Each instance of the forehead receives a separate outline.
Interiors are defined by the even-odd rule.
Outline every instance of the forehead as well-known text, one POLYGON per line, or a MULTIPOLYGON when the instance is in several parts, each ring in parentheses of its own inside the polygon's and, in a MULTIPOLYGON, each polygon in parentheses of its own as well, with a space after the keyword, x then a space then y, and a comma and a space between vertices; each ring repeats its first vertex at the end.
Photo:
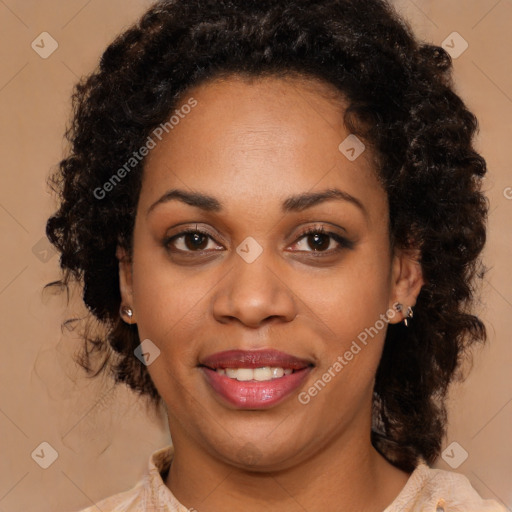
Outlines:
POLYGON ((366 149, 354 160, 350 160, 344 152, 347 138, 351 135, 342 122, 346 101, 333 87, 318 80, 289 77, 269 77, 254 79, 230 77, 206 83, 188 90, 177 105, 178 114, 172 127, 163 135, 147 158, 144 172, 142 202, 153 200, 156 195, 176 186, 218 195, 227 203, 235 199, 234 194, 246 200, 267 201, 302 192, 331 187, 341 188, 352 195, 365 197, 374 202, 386 202, 386 196, 377 179, 372 153, 366 149), (181 106, 195 101, 194 108, 180 110, 181 106))

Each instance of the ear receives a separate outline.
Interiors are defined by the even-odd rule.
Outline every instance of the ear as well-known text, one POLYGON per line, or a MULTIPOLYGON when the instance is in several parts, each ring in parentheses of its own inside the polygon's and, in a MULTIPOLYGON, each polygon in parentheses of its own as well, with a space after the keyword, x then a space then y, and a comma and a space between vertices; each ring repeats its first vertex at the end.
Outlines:
POLYGON ((135 323, 135 312, 133 296, 132 281, 132 263, 125 249, 118 245, 116 251, 116 256, 119 261, 119 279, 121 299, 121 304, 129 307, 133 310, 133 315, 130 323, 135 323))
POLYGON ((406 250, 396 249, 393 257, 392 270, 392 290, 391 297, 392 301, 389 305, 391 310, 396 311, 395 307, 396 303, 402 304, 402 311, 389 319, 389 323, 400 323, 404 318, 407 307, 413 307, 416 303, 417 298, 423 285, 425 284, 420 260, 421 254, 418 249, 406 250))

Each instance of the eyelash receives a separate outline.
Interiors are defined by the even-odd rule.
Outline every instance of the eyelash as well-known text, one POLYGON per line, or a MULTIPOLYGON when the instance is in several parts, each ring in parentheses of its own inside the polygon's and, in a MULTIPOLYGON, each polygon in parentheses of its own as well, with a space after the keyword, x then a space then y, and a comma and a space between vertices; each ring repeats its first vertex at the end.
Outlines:
MULTIPOLYGON (((346 238, 336 233, 330 231, 326 231, 323 226, 319 227, 312 226, 308 228, 303 232, 299 236, 294 244, 310 235, 318 234, 331 237, 333 239, 339 244, 338 248, 325 251, 297 251, 300 252, 308 252, 315 255, 316 257, 324 255, 331 255, 344 249, 353 249, 354 243, 346 238)), ((163 240, 164 247, 169 251, 171 251, 170 246, 173 241, 189 234, 201 234, 213 240, 211 234, 198 228, 190 228, 170 237, 168 237, 163 240)), ((194 251, 177 249, 178 252, 191 254, 205 252, 209 252, 211 251, 200 250, 194 251)))

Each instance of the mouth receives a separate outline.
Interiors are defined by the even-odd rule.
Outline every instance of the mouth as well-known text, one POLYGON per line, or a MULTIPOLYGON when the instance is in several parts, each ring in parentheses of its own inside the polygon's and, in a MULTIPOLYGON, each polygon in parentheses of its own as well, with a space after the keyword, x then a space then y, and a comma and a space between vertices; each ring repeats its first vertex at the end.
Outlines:
POLYGON ((313 366, 313 362, 300 358, 275 350, 255 350, 251 351, 233 350, 215 353, 207 357, 201 361, 199 366, 205 367, 217 372, 217 373, 239 381, 268 381, 286 376, 309 367, 313 366))
POLYGON ((260 350, 250 351, 232 350, 214 354, 202 360, 199 365, 208 383, 217 396, 222 401, 238 408, 249 409, 259 409, 271 407, 282 401, 297 389, 303 382, 314 366, 313 362, 274 350, 260 350))

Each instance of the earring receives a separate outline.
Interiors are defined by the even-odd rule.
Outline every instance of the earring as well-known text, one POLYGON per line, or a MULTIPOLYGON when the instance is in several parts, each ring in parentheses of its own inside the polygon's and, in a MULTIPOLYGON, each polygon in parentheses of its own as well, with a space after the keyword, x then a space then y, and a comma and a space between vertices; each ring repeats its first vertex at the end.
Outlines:
POLYGON ((133 316, 133 310, 128 306, 123 305, 120 309, 120 315, 123 316, 123 315, 127 316, 129 320, 127 323, 131 323, 131 320, 133 316))
POLYGON ((401 312, 403 308, 403 305, 400 303, 396 303, 395 302, 394 307, 397 312, 401 312))
POLYGON ((407 328, 408 326, 408 319, 414 318, 413 317, 413 311, 411 307, 410 306, 407 308, 406 315, 407 315, 404 319, 404 324, 407 328))

